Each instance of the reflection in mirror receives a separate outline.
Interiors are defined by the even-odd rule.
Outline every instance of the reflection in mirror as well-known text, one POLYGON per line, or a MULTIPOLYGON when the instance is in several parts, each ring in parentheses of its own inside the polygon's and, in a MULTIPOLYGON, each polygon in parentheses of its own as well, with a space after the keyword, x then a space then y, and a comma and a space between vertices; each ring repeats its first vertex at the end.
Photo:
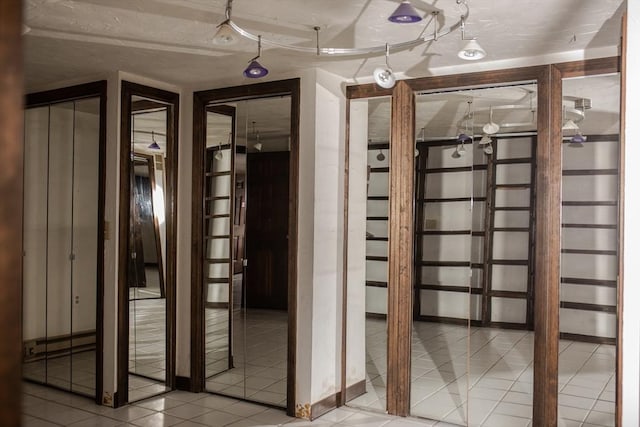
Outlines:
POLYGON ((288 277, 289 169, 291 117, 291 99, 287 96, 212 105, 207 107, 206 151, 205 155, 204 270, 205 290, 206 390, 282 407, 286 406, 287 388, 288 277))
POLYGON ((386 412, 387 398, 387 319, 388 235, 390 109, 392 100, 388 97, 350 101, 349 145, 351 158, 349 184, 349 260, 347 324, 347 364, 346 368, 347 382, 346 399, 350 405, 386 412))
POLYGON ((492 425, 506 419, 514 426, 531 419, 533 338, 532 296, 532 274, 533 192, 536 115, 536 85, 519 85, 484 89, 463 90, 419 94, 416 99, 417 166, 416 170, 415 287, 412 354, 411 413, 418 416, 469 426, 492 425))
POLYGON ((167 312, 165 282, 166 274, 166 236, 165 205, 167 136, 169 108, 162 103, 133 95, 132 100, 131 126, 130 185, 129 262, 127 282, 129 289, 129 401, 133 401, 165 391, 167 342, 166 335, 167 312))
POLYGON ((25 115, 24 203, 23 332, 24 377, 83 395, 94 397, 96 393, 96 317, 98 265, 99 182, 100 98, 88 98, 80 100, 27 109, 25 115))
POLYGON ((560 304, 560 343, 559 347, 558 410, 559 425, 571 425, 583 422, 590 426, 615 426, 616 378, 618 242, 619 131, 620 127, 619 108, 620 78, 616 74, 563 80, 563 117, 562 242, 560 304))
POLYGON ((472 211, 474 147, 470 138, 473 134, 472 124, 463 118, 472 108, 472 97, 465 93, 423 94, 416 97, 416 136, 417 156, 416 160, 414 308, 411 362, 411 415, 465 425, 467 418, 467 344, 470 302, 470 272, 476 273, 476 264, 472 265, 472 211))

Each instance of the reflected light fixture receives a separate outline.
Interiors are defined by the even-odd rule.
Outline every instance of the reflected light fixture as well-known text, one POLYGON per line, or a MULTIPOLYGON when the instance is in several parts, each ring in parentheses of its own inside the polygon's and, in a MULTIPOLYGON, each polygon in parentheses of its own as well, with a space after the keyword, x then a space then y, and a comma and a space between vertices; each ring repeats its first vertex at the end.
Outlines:
POLYGON ((214 159, 219 161, 223 159, 224 156, 223 155, 221 144, 221 142, 220 141, 216 152, 214 155, 214 159))
POLYGON ((262 78, 268 74, 268 70, 264 67, 257 61, 261 55, 261 36, 258 36, 258 54, 248 62, 250 63, 243 73, 245 77, 252 78, 262 78))
POLYGON ((386 157, 382 151, 382 149, 381 148, 378 154, 377 153, 376 159, 379 161, 383 161, 387 158, 386 157))
POLYGON ((160 145, 156 142, 155 138, 155 134, 153 130, 151 132, 151 136, 152 142, 149 146, 148 144, 148 148, 154 150, 161 150, 161 149, 160 145))
POLYGON ((260 141, 260 136, 259 131, 256 130, 256 122, 254 121, 252 122, 253 128, 253 132, 255 136, 256 141, 253 145, 253 148, 257 151, 262 151, 263 145, 260 141))
POLYGON ((420 22, 422 18, 411 4, 409 0, 403 0, 399 6, 396 9, 388 18, 389 21, 395 23, 413 23, 420 22))
POLYGON ((569 146, 580 148, 578 147, 583 147, 583 143, 586 142, 586 138, 578 129, 578 131, 575 135, 571 137, 569 146))
POLYGON ((480 45, 475 38, 467 38, 465 35, 465 17, 461 15, 461 25, 460 25, 462 37, 462 41, 466 42, 463 47, 458 53, 458 57, 465 60, 478 60, 483 58, 486 56, 486 52, 480 45))
POLYGON ((378 67, 374 70, 373 77, 377 85, 385 89, 390 89, 395 85, 396 79, 391 68, 389 64, 389 44, 386 44, 385 59, 386 67, 378 67))
POLYGON ((487 145, 492 143, 492 140, 490 136, 486 134, 484 134, 480 140, 479 143, 479 145, 487 145))

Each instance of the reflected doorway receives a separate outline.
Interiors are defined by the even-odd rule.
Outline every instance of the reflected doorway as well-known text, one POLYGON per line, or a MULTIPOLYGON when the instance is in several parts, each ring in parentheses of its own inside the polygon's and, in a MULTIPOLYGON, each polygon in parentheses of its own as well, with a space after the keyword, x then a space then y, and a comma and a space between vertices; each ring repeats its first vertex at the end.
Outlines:
POLYGON ((121 233, 126 232, 121 240, 120 265, 119 360, 118 375, 120 392, 118 396, 118 405, 139 400, 171 390, 174 382, 175 252, 174 205, 175 195, 177 95, 123 81, 123 110, 121 172, 121 233))
POLYGON ((205 289, 205 354, 206 390, 285 408, 287 381, 288 276, 289 177, 290 98, 278 97, 207 106, 207 145, 205 153, 204 271, 205 289))

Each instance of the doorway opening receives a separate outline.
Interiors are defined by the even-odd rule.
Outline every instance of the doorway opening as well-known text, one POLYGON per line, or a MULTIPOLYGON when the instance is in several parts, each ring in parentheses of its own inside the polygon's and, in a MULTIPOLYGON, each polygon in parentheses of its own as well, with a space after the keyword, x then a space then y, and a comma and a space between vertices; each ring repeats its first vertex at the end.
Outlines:
POLYGON ((178 95, 127 82, 122 82, 122 123, 120 216, 119 321, 118 394, 116 405, 120 405, 139 400, 171 390, 174 386, 175 320, 175 197, 177 162, 177 119, 178 95))

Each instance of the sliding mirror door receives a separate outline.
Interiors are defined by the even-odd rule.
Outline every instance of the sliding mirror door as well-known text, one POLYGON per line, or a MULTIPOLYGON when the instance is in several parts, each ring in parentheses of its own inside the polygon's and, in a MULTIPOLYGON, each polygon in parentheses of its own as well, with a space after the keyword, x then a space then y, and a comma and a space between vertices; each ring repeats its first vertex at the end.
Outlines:
POLYGON ((127 392, 120 403, 136 401, 171 389, 173 382, 173 331, 175 258, 174 197, 176 165, 177 95, 123 81, 123 109, 121 171, 121 233, 125 232, 120 251, 120 357, 119 380, 122 387, 126 386, 127 392))
POLYGON ((472 191, 474 183, 474 148, 471 140, 473 129, 465 119, 472 105, 473 97, 468 93, 427 93, 416 96, 416 153, 415 185, 413 329, 411 355, 411 415, 466 425, 467 415, 467 342, 470 313, 470 282, 472 275, 472 191))
POLYGON ((203 202, 201 242, 203 251, 201 260, 204 319, 204 382, 205 390, 280 407, 287 407, 289 371, 290 263, 290 185, 292 101, 290 95, 219 103, 213 102, 205 106, 205 143, 201 155, 204 161, 202 190, 203 202))
MULTIPOLYGON (((102 292, 103 160, 104 129, 101 122, 102 99, 98 96, 104 84, 91 84, 68 89, 67 99, 74 98, 68 94, 89 91, 94 96, 56 103, 38 102, 39 106, 28 107, 25 113, 24 204, 23 319, 23 338, 24 376, 28 379, 97 399, 100 392, 101 348, 101 323, 97 313, 101 313, 102 292)), ((28 96, 28 102, 52 97, 47 93, 28 96)))
POLYGON ((618 74, 611 74, 567 79, 563 81, 562 199, 562 242, 560 304, 560 333, 558 386, 559 390, 558 407, 559 425, 565 425, 614 426, 616 409, 616 348, 618 344, 617 327, 618 246, 619 234, 618 219, 620 119, 619 110, 620 79, 618 74))

